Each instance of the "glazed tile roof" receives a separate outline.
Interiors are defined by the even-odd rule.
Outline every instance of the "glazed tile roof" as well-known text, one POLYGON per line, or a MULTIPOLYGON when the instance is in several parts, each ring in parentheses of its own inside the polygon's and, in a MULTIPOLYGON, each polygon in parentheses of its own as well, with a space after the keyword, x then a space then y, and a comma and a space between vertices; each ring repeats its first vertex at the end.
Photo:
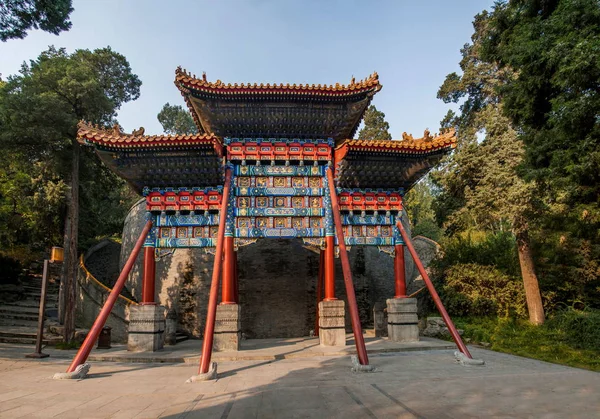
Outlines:
POLYGON ((179 66, 176 71, 175 85, 179 88, 191 88, 195 90, 200 90, 212 93, 231 95, 239 94, 246 95, 261 95, 272 94, 295 95, 330 96, 345 96, 370 91, 377 92, 383 87, 379 82, 378 74, 375 72, 363 80, 355 81, 354 77, 348 85, 337 83, 335 85, 295 84, 272 84, 242 83, 226 84, 219 80, 215 82, 208 82, 204 74, 200 80, 179 66))
POLYGON ((452 129, 444 133, 432 136, 427 130, 422 138, 415 139, 412 135, 404 133, 402 140, 370 140, 352 139, 346 140, 339 145, 335 150, 347 149, 359 151, 360 150, 374 152, 397 152, 401 153, 422 152, 432 151, 444 148, 456 148, 456 139, 455 130, 452 129))
POLYGON ((222 142, 218 137, 212 134, 159 135, 154 135, 148 136, 143 134, 142 128, 130 134, 123 133, 117 124, 111 129, 105 129, 80 121, 78 125, 78 129, 77 138, 80 143, 86 143, 104 147, 118 149, 151 148, 158 148, 187 147, 197 145, 212 145, 217 153, 222 156, 222 142))

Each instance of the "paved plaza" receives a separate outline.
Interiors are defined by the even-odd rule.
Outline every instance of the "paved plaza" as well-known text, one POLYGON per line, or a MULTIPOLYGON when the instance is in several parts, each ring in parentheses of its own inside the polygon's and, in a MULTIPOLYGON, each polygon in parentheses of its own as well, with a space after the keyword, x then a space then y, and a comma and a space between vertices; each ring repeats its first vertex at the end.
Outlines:
POLYGON ((82 381, 49 379, 56 372, 65 372, 69 360, 53 357, 38 361, 24 358, 27 348, 4 345, 0 348, 0 417, 121 418, 343 418, 481 418, 497 417, 590 418, 600 416, 600 374, 513 356, 472 348, 473 355, 486 361, 485 367, 464 367, 454 361, 452 349, 380 353, 370 354, 371 364, 377 367, 377 372, 356 374, 350 371, 350 360, 347 355, 315 356, 262 360, 219 361, 219 380, 186 385, 186 380, 197 372, 197 365, 189 363, 139 363, 93 362, 89 377, 82 381))

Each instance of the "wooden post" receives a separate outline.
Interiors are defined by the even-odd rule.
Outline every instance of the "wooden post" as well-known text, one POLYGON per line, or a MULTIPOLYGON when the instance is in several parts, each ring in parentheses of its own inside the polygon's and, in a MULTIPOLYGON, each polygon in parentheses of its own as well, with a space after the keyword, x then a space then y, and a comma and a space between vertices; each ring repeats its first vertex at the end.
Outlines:
POLYGON ((326 236, 326 246, 324 258, 324 276, 325 290, 324 301, 329 301, 336 300, 335 293, 335 236, 326 236))
POLYGON ((122 271, 99 314, 72 362, 67 370, 67 373, 73 372, 77 367, 86 361, 92 348, 100 333, 120 293, 140 251, 149 232, 153 224, 152 220, 148 220, 133 249, 122 271))
POLYGON ((405 268, 404 245, 395 245, 394 269, 395 277, 395 294, 394 298, 406 298, 406 287, 405 272, 405 268))
POLYGON ((448 328, 454 341, 461 352, 469 358, 472 359, 471 355, 459 334, 456 328, 446 310, 429 277, 416 252, 409 237, 404 228, 401 221, 397 221, 396 224, 409 251, 428 289, 437 308, 448 328))
POLYGON ((221 270, 224 241, 224 235, 230 189, 231 177, 231 169, 228 167, 225 172, 225 180, 222 201, 219 218, 219 227, 213 269, 205 329, 199 370, 199 374, 207 373, 209 369, 212 353, 218 294, 221 270))
POLYGON ((48 278, 49 261, 44 259, 40 299, 38 319, 38 326, 36 340, 36 345, 35 352, 31 354, 26 355, 27 358, 46 358, 50 355, 42 353, 42 343, 44 326, 45 314, 46 301, 48 278))
POLYGON ((369 363, 364 338, 362 332, 356 299, 348 256, 344 238, 342 225, 337 196, 335 190, 333 174, 331 168, 327 168, 326 172, 328 180, 333 215, 336 232, 338 239, 338 245, 340 249, 340 256, 346 289, 347 296, 353 331, 358 358, 361 365, 368 365, 369 363))
POLYGON ((155 251, 155 247, 144 247, 144 270, 143 274, 142 297, 142 305, 155 305, 155 257, 154 255, 155 251))
POLYGON ((224 238, 224 248, 223 271, 222 276, 223 280, 222 285, 222 300, 221 304, 235 304, 235 269, 233 237, 228 236, 224 238))
POLYGON ((322 298, 322 292, 323 286, 325 251, 321 249, 320 253, 320 257, 318 274, 316 292, 316 316, 315 323, 314 336, 319 336, 319 304, 322 298))

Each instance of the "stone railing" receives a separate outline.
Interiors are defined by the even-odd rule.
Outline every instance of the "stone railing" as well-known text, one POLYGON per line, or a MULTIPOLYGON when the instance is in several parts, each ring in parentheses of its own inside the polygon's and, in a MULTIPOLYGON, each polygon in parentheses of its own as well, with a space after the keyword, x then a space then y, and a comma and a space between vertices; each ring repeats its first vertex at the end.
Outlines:
MULTIPOLYGON (((94 249, 90 249, 87 253, 85 258, 81 255, 78 273, 78 291, 77 318, 77 324, 87 327, 91 326, 98 315, 108 296, 112 290, 95 278, 86 267, 85 260, 92 254, 94 249)), ((138 304, 120 294, 107 320, 106 325, 112 328, 112 342, 127 342, 127 337, 129 320, 129 306, 138 304)))

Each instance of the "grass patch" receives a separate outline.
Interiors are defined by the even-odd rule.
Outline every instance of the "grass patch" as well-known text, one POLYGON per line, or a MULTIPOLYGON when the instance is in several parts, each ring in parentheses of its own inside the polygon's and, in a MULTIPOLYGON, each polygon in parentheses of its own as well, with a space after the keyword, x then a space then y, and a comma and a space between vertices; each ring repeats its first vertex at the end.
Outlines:
POLYGON ((80 343, 73 341, 67 343, 63 342, 56 343, 55 346, 56 349, 67 350, 78 349, 81 345, 80 343))
POLYGON ((465 331, 463 336, 470 339, 474 343, 488 342, 491 350, 526 357, 554 363, 587 369, 600 372, 600 311, 595 310, 581 311, 571 309, 558 313, 541 326, 534 326, 523 320, 490 318, 480 318, 468 317, 455 319, 457 327, 465 331))

